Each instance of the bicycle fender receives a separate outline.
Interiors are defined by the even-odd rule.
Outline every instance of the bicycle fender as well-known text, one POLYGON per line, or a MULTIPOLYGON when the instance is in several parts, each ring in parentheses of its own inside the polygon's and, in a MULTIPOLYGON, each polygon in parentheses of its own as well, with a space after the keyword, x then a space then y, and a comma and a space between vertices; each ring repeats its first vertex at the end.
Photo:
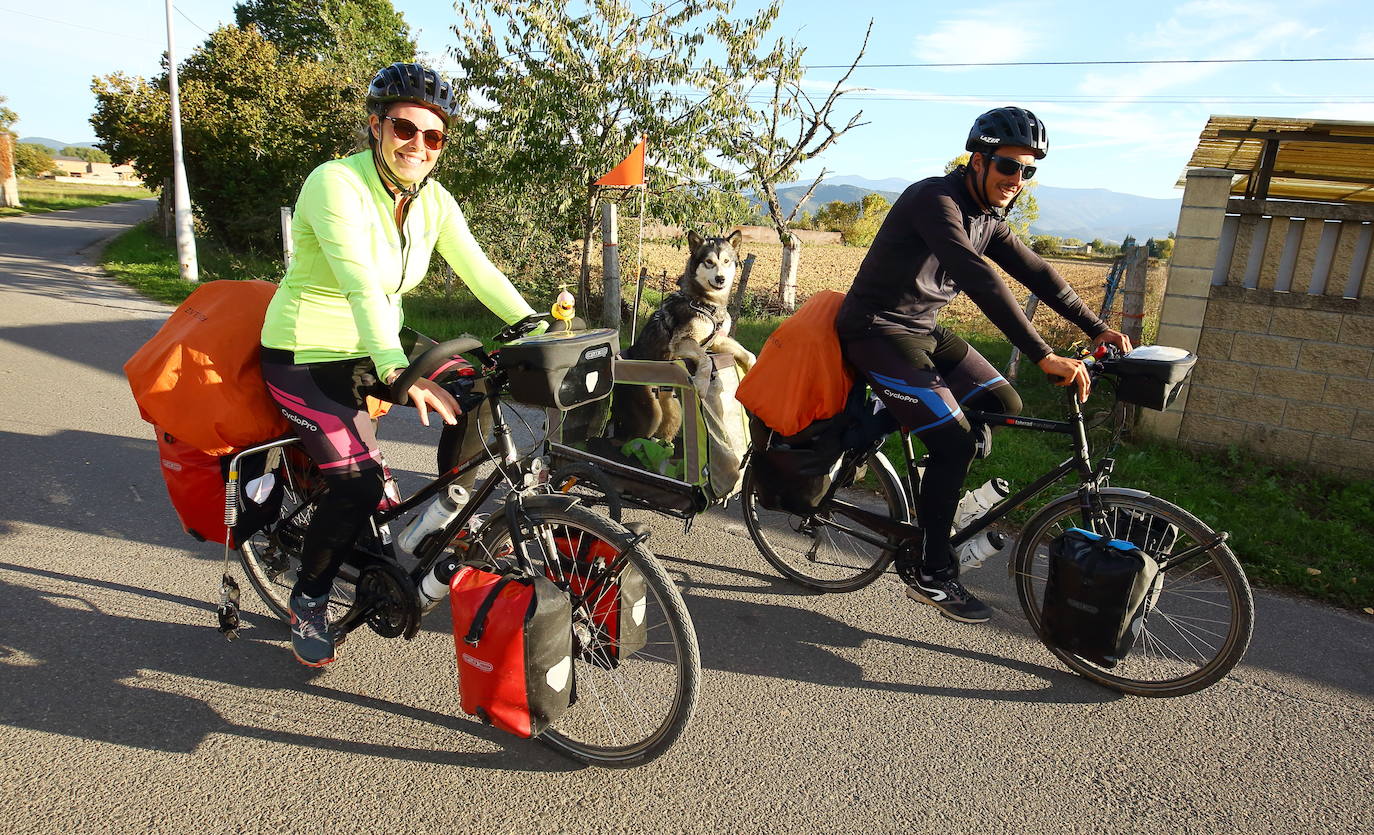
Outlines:
MULTIPOLYGON (((1047 503, 1033 516, 1026 522, 1020 526, 1018 533, 1017 544, 1008 550, 1007 570, 1009 577, 1014 578, 1016 552, 1019 545, 1019 534, 1039 524, 1041 516, 1064 500, 1069 499, 1077 500, 1078 496, 1076 491, 1071 493, 1067 493, 1053 499, 1047 503)), ((1116 487, 1108 487, 1097 490, 1098 496, 1122 496, 1137 499, 1151 497, 1151 493, 1137 489, 1116 487)))
POLYGON ((907 482, 897 474, 894 466, 883 451, 879 450, 874 452, 871 458, 872 463, 882 469, 895 483, 903 488, 898 491, 898 495, 901 506, 899 510, 901 514, 899 521, 908 523, 912 522, 912 512, 906 486, 907 482))

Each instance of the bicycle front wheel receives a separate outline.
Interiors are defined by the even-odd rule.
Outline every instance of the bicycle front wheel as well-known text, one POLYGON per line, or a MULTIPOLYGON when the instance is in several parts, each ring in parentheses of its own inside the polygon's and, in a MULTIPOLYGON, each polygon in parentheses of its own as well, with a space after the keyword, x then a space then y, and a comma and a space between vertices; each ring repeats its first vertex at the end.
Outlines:
MULTIPOLYGON (((897 544, 897 539, 882 537, 824 505, 813 515, 802 516, 782 510, 769 510, 760 503, 755 469, 751 466, 746 469, 740 494, 745 524, 754 543, 766 560, 785 577, 814 590, 825 592, 846 592, 865 587, 883 573, 897 544), (837 525, 886 543, 885 547, 846 532, 837 525)), ((880 451, 865 458, 848 485, 836 490, 834 496, 838 500, 903 521, 908 518, 907 505, 899 479, 880 451), (872 486, 865 486, 865 472, 872 476, 872 486)))
MULTIPOLYGON (((548 575, 583 602, 573 614, 574 669, 577 701, 538 739, 552 748, 589 764, 611 767, 629 767, 644 764, 665 752, 682 734, 694 711, 700 678, 700 657, 695 631, 681 597, 658 561, 624 527, 582 506, 559 497, 525 499, 522 510, 536 533, 535 548, 548 575), (610 602, 624 588, 644 589, 642 601, 634 600, 634 616, 639 625, 633 640, 616 633, 606 614, 610 602)), ((504 514, 496 514, 483 537, 487 553, 497 560, 511 552, 511 534, 504 514)))
MULTIPOLYGON (((1013 555, 1016 586, 1022 608, 1035 631, 1055 655, 1074 671, 1105 686, 1133 695, 1164 697, 1191 694, 1220 680, 1239 662, 1249 645, 1253 624, 1253 602, 1250 586, 1234 553, 1222 542, 1190 558, 1168 566, 1144 620, 1143 629, 1131 653, 1110 670, 1055 646, 1047 637, 1040 617, 1048 571, 1048 550, 1052 540, 1072 527, 1095 530, 1084 516, 1076 493, 1055 499, 1027 523, 1013 555)), ((1099 496, 1106 530, 1098 526, 1095 532, 1131 542, 1160 562, 1216 541, 1217 534, 1192 514, 1171 503, 1137 491, 1104 489, 1099 496)))

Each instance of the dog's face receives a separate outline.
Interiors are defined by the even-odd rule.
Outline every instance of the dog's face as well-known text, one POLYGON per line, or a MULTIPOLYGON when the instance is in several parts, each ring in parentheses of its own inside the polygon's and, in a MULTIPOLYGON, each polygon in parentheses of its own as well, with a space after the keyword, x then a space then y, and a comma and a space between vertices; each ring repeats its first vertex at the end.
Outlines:
POLYGON ((704 238, 694 231, 688 231, 688 241, 690 252, 687 268, 679 282, 681 289, 691 295, 707 298, 714 304, 726 303, 738 269, 738 251, 743 235, 738 229, 726 237, 716 237, 704 238))

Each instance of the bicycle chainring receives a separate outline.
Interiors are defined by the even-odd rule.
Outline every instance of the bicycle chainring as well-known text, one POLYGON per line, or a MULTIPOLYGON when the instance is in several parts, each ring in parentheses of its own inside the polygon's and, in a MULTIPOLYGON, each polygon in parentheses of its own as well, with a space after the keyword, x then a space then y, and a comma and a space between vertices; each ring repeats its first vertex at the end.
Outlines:
POLYGON ((398 567, 392 563, 379 561, 370 564, 361 569, 356 583, 357 605, 370 609, 366 622, 378 634, 387 638, 404 637, 411 640, 418 631, 422 615, 418 597, 409 577, 398 567))

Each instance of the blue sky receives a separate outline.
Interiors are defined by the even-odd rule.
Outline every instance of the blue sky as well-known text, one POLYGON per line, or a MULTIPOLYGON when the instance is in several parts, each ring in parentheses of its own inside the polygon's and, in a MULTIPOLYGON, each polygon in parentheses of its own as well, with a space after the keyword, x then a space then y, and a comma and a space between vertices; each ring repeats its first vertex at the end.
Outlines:
MULTIPOLYGON (((868 124, 849 133, 803 173, 814 174, 823 166, 835 174, 915 179, 940 172, 945 161, 960 152, 970 122, 981 111, 1010 103, 1032 108, 1048 125, 1052 148, 1038 178, 1047 185, 1105 189, 1153 197, 1169 197, 1209 113, 1374 121, 1373 62, 931 68, 927 67, 860 68, 850 80, 859 90, 840 102, 841 121, 860 107, 868 124)), ((807 47, 807 65, 847 64, 856 53, 869 17, 876 21, 865 64, 1374 57, 1374 15, 1352 13, 1374 4, 1347 0, 1165 0, 1153 3, 1073 2, 834 2, 830 0, 788 0, 775 33, 793 36, 807 47)), ((124 0, 116 14, 107 0, 70 0, 56 7, 0 0, 0 93, 20 116, 19 134, 76 142, 95 139, 87 120, 93 108, 90 77, 118 70, 138 75, 155 74, 166 37, 163 0, 124 0)), ((178 53, 184 57, 217 25, 232 21, 233 0, 177 0, 174 18, 178 53)), ((452 41, 453 12, 444 0, 392 0, 418 34, 422 50, 439 57, 452 41)), ((823 95, 840 71, 812 68, 806 78, 823 95)), ((740 10, 758 5, 742 0, 740 10)))

